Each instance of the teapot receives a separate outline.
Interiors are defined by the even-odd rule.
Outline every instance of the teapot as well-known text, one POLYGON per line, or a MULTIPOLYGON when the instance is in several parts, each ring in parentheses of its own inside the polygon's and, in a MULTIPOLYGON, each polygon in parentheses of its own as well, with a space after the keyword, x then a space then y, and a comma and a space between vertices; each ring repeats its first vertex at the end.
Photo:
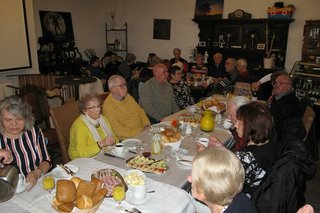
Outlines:
POLYGON ((0 202, 2 202, 6 201, 10 199, 14 196, 16 189, 19 177, 19 170, 16 166, 12 165, 5 165, 2 163, 3 159, 3 157, 0 162, 0 202))
POLYGON ((202 117, 200 126, 201 130, 208 132, 213 131, 214 129, 214 120, 213 116, 212 111, 209 110, 205 110, 203 117, 202 117))

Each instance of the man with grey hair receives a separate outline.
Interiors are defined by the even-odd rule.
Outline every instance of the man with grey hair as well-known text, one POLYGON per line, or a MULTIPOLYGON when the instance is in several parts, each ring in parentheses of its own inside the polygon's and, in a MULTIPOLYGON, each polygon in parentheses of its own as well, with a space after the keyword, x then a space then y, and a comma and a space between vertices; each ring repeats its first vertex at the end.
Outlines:
POLYGON ((179 111, 179 108, 175 102, 173 90, 171 84, 167 80, 169 74, 167 68, 164 64, 156 64, 153 68, 153 72, 154 76, 146 82, 144 84, 141 91, 140 100, 141 106, 143 107, 149 118, 151 123, 157 123, 161 121, 165 117, 179 111))
POLYGON ((181 49, 179 48, 174 48, 173 51, 174 58, 171 58, 170 61, 170 68, 174 63, 181 62, 183 65, 183 70, 185 74, 188 70, 187 69, 187 61, 181 57, 181 49))
POLYGON ((108 79, 108 83, 109 89, 111 94, 107 97, 103 104, 103 108, 102 112, 108 119, 117 137, 121 140, 134 136, 140 133, 144 129, 148 128, 150 124, 149 120, 144 111, 137 103, 130 94, 127 94, 127 84, 125 80, 122 76, 117 75, 113 75, 108 79))

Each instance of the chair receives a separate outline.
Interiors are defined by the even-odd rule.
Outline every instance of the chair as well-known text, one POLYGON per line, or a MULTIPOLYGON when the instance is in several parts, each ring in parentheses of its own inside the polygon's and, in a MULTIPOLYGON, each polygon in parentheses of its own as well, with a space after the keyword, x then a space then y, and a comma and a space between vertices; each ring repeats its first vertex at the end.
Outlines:
POLYGON ((234 94, 238 96, 252 96, 252 88, 250 83, 242 82, 236 82, 234 89, 234 94))
POLYGON ((303 141, 306 141, 308 136, 314 120, 315 118, 315 112, 311 106, 307 106, 306 108, 302 119, 303 119, 304 126, 306 131, 305 138, 304 136, 303 141))
POLYGON ((78 106, 78 102, 73 101, 75 102, 70 102, 66 103, 63 105, 49 110, 52 117, 53 122, 57 132, 59 144, 60 144, 60 148, 64 163, 66 163, 70 161, 70 159, 68 153, 70 131, 70 129, 74 121, 79 115, 78 106))

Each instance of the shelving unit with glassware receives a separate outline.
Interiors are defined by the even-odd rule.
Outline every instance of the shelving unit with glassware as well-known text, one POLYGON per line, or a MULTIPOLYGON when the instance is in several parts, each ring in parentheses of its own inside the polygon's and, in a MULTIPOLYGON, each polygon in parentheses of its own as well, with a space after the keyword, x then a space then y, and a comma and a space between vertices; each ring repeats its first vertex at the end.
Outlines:
POLYGON ((126 22, 122 27, 118 28, 114 28, 113 24, 110 25, 109 26, 107 22, 105 25, 106 37, 106 49, 107 51, 111 51, 117 53, 120 57, 125 58, 125 57, 128 52, 128 26, 126 22))
POLYGON ((320 106, 320 20, 307 20, 304 29, 304 37, 302 51, 301 61, 297 62, 296 63, 291 72, 293 79, 293 84, 297 97, 301 98, 307 98, 313 106, 315 104, 320 106))

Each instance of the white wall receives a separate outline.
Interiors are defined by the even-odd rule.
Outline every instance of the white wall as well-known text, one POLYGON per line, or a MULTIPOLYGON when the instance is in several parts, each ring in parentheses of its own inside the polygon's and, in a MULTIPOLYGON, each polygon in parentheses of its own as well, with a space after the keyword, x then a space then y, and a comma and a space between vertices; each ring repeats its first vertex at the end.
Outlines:
MULTIPOLYGON (((159 1, 141 0, 64 0, 26 0, 28 23, 32 60, 32 68, 30 69, 5 72, 0 73, 1 78, 0 83, 7 80, 2 77, 11 74, 38 73, 38 65, 36 53, 37 47, 37 38, 42 35, 39 14, 38 10, 58 11, 71 12, 72 15, 73 27, 76 43, 82 53, 87 48, 94 48, 99 56, 102 56, 106 50, 105 43, 105 32, 104 25, 106 21, 110 22, 110 11, 115 10, 118 24, 128 22, 129 30, 129 51, 136 54, 138 60, 145 61, 149 52, 156 52, 161 58, 172 58, 172 47, 180 47, 182 50, 182 56, 188 60, 192 48, 198 43, 198 39, 197 35, 199 31, 197 25, 191 20, 194 14, 195 0, 163 0, 159 1), (171 19, 171 40, 153 40, 153 18, 166 19, 171 19)), ((285 0, 285 4, 294 4, 296 7, 296 11, 293 17, 295 20, 290 26, 286 66, 290 70, 294 62, 300 59, 301 55, 303 27, 306 19, 320 19, 320 15, 317 10, 320 6, 320 0, 314 0, 302 1, 300 0, 285 0)), ((252 14, 252 18, 266 18, 266 8, 272 4, 267 0, 225 0, 223 15, 225 19, 229 13, 240 8, 252 14)))

